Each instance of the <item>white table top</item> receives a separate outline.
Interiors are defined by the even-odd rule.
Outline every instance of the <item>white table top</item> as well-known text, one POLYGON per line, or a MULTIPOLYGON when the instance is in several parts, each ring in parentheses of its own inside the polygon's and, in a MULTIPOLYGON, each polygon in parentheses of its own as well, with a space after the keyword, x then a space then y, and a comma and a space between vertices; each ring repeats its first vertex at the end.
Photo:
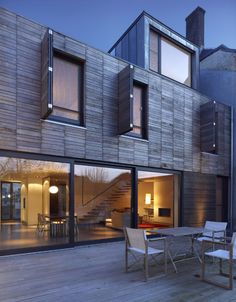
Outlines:
POLYGON ((155 230, 150 230, 149 232, 153 234, 158 234, 168 236, 172 236, 176 237, 181 236, 186 236, 195 235, 199 234, 203 232, 203 228, 197 227, 176 227, 174 228, 167 228, 155 230))

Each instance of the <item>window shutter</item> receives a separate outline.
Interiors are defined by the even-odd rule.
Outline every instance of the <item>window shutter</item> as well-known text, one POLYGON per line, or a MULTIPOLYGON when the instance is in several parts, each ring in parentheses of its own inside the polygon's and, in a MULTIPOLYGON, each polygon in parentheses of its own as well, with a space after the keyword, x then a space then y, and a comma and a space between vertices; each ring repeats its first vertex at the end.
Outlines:
POLYGON ((128 132, 132 130, 133 128, 133 77, 134 69, 133 65, 129 65, 126 67, 119 73, 118 78, 119 83, 117 84, 119 85, 118 90, 119 97, 118 112, 118 134, 123 134, 128 132))
POLYGON ((201 105, 200 110, 200 123, 201 131, 200 129, 201 141, 201 150, 202 152, 215 153, 216 151, 216 103, 212 101, 201 105))
POLYGON ((46 118, 52 111, 53 104, 52 101, 52 91, 53 69, 53 34, 51 29, 47 29, 47 30, 42 41, 41 50, 41 55, 42 59, 41 66, 41 116, 42 118, 46 118))

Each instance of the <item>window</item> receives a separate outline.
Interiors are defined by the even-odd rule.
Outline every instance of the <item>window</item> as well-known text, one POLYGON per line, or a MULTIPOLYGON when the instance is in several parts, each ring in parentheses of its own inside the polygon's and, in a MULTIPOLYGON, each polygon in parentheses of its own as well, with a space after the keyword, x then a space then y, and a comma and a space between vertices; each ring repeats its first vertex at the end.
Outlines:
POLYGON ((191 87, 191 59, 192 61, 191 53, 182 48, 169 40, 165 38, 158 35, 158 33, 153 30, 150 30, 150 37, 149 60, 149 68, 154 71, 159 72, 164 75, 186 85, 191 87))
POLYGON ((161 40, 161 72, 162 74, 175 80, 188 86, 191 86, 191 54, 168 40, 162 37, 161 40))
POLYGON ((143 122, 143 113, 142 115, 143 110, 142 106, 144 95, 144 89, 142 86, 135 84, 134 83, 133 90, 133 130, 130 132, 139 136, 142 136, 143 122))
POLYGON ((150 69, 154 71, 158 72, 158 35, 155 31, 151 30, 150 31, 150 49, 149 53, 150 57, 150 69))
POLYGON ((51 114, 51 118, 54 119, 78 123, 82 124, 83 86, 83 65, 81 62, 65 57, 60 54, 55 53, 53 59, 53 109, 51 114))
POLYGON ((118 114, 118 135, 126 134, 134 136, 143 138, 147 138, 146 123, 147 119, 146 112, 146 105, 147 85, 143 83, 138 82, 134 80, 134 68, 132 65, 128 65, 122 70, 120 72, 118 77, 119 81, 118 89, 119 93, 118 114))
POLYGON ((44 119, 49 118, 52 120, 82 125, 83 127, 83 89, 84 67, 83 61, 70 55, 64 55, 61 51, 53 49, 53 31, 49 27, 46 31, 42 41, 41 50, 42 63, 41 68, 41 118, 44 119))

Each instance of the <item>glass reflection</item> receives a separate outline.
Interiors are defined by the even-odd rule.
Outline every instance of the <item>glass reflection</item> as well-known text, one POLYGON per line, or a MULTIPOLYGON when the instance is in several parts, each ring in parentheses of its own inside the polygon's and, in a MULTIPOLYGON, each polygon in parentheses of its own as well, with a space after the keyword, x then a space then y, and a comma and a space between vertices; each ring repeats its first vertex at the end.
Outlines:
POLYGON ((161 40, 161 73, 166 76, 171 78, 188 86, 191 86, 191 54, 176 45, 168 40, 162 37, 161 40))
POLYGON ((75 165, 75 214, 76 219, 75 230, 75 241, 94 240, 99 239, 119 237, 123 236, 123 226, 130 226, 130 221, 131 215, 130 211, 131 199, 131 178, 129 170, 92 166, 75 165))
POLYGON ((68 164, 53 162, 0 157, 0 180, 1 184, 0 215, 0 243, 1 249, 10 249, 48 245, 68 242, 69 238, 68 234, 69 210, 69 184, 68 180, 69 166, 68 164), (49 188, 55 186, 59 189, 54 193, 50 193, 49 188))

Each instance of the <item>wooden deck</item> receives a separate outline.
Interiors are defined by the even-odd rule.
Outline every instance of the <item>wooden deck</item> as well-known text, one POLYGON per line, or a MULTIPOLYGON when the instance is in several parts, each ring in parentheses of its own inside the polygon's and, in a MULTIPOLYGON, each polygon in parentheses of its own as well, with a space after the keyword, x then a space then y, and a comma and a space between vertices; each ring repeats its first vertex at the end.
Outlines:
POLYGON ((196 259, 178 263, 178 274, 174 273, 173 267, 169 264, 167 277, 162 275, 163 266, 160 266, 158 271, 153 267, 151 271, 152 278, 148 282, 144 282, 143 273, 140 269, 136 269, 126 274, 124 271, 124 242, 118 242, 114 243, 79 247, 72 249, 61 250, 49 252, 3 257, 0 258, 0 302, 17 302, 21 301, 34 302, 44 301, 77 302, 83 301, 90 302, 94 301, 131 302, 149 302, 166 301, 171 302, 176 301, 180 302, 187 301, 199 301, 203 302, 207 301, 236 301, 236 281, 234 281, 235 290, 229 291, 201 282, 194 274, 199 273, 200 265, 196 259))

